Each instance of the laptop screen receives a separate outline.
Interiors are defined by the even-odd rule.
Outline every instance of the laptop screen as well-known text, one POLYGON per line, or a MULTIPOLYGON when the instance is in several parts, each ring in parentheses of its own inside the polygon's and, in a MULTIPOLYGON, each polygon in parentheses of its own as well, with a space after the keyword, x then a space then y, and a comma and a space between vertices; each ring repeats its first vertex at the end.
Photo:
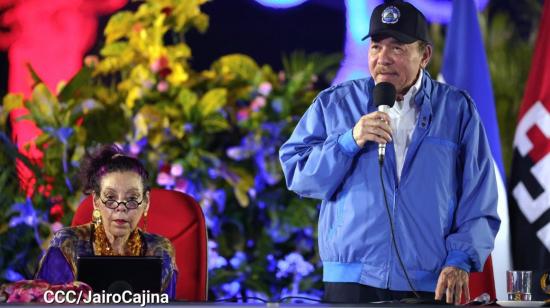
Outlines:
POLYGON ((121 293, 127 290, 136 293, 149 290, 152 293, 160 293, 161 289, 162 273, 162 260, 160 257, 106 256, 85 256, 77 258, 77 280, 84 282, 91 286, 94 292, 121 293))

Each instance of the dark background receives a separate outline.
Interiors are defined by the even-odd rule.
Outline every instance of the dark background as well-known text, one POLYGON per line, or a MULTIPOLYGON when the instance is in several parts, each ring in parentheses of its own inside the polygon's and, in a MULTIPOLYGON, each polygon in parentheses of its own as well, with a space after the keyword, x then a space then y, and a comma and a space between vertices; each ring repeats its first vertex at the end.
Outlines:
MULTIPOLYGON (((308 52, 334 53, 343 51, 345 31, 345 6, 343 0, 310 0, 299 6, 287 9, 274 9, 265 7, 252 0, 214 0, 205 4, 202 10, 210 16, 210 25, 205 35, 193 30, 189 32, 186 38, 193 52, 192 65, 195 70, 207 69, 213 61, 223 55, 231 53, 243 53, 249 55, 260 64, 269 64, 276 70, 282 69, 281 56, 300 50, 308 52)), ((515 34, 519 39, 527 39, 537 27, 536 23, 539 19, 543 0, 492 0, 488 6, 489 17, 501 12, 509 15, 514 24, 515 34)), ((7 88, 8 68, 7 53, 4 49, 0 54, 0 96, 5 95, 7 88)), ((95 45, 89 53, 98 54, 103 38, 102 32, 110 16, 99 16, 98 38, 95 45)), ((123 9, 132 9, 138 6, 141 2, 131 2, 123 9)))
MULTIPOLYGON (((208 30, 203 34, 193 29, 187 33, 186 40, 192 50, 193 56, 191 63, 194 69, 200 70, 209 68, 210 64, 223 55, 234 53, 242 53, 250 56, 260 64, 268 64, 277 69, 282 68, 281 59, 284 54, 288 54, 296 50, 303 50, 307 52, 316 52, 329 53, 342 52, 344 44, 345 26, 345 9, 343 0, 310 0, 298 6, 286 9, 276 9, 265 7, 253 0, 216 0, 203 4, 202 9, 210 18, 208 30)), ((125 8, 131 10, 139 5, 139 1, 127 4, 125 8)), ((100 28, 104 27, 109 17, 104 15, 100 19, 100 28)))

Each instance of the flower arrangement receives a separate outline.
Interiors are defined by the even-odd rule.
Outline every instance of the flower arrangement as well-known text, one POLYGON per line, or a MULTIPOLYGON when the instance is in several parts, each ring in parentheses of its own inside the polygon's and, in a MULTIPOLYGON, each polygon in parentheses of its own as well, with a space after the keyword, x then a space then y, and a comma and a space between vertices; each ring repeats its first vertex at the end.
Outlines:
POLYGON ((98 56, 88 56, 81 71, 53 94, 34 73, 36 85, 28 101, 18 94, 7 94, 0 112, 0 125, 8 127, 7 114, 15 108, 26 106, 30 112, 29 116, 43 132, 36 142, 44 154, 41 162, 31 162, 17 154, 5 133, 0 136, 6 149, 0 152, 0 163, 12 164, 18 158, 32 169, 36 177, 36 193, 28 199, 6 178, 15 178, 16 168, 8 168, 0 173, 0 189, 5 188, 11 197, 0 199, 1 209, 9 209, 2 217, 0 230, 1 246, 19 261, 0 263, 2 281, 13 281, 31 277, 42 247, 46 246, 52 233, 64 225, 68 225, 81 197, 76 178, 79 162, 85 153, 98 144, 115 142, 145 163, 157 186, 181 191, 191 195, 200 202, 206 217, 209 234, 209 281, 212 297, 255 297, 273 299, 291 295, 320 296, 320 263, 315 247, 317 206, 315 201, 302 199, 286 189, 278 159, 278 148, 288 137, 300 116, 315 97, 323 80, 330 80, 330 75, 339 62, 339 56, 294 54, 284 60, 285 72, 275 72, 268 66, 261 66, 248 56, 240 54, 226 55, 214 62, 208 70, 194 71, 189 62, 193 52, 185 41, 185 33, 193 28, 204 33, 208 25, 208 17, 200 9, 205 0, 146 0, 135 12, 123 11, 112 16, 105 29, 106 42, 98 56))
POLYGON ((69 291, 80 292, 83 296, 82 301, 86 300, 92 289, 90 286, 83 282, 77 281, 65 284, 56 284, 52 285, 45 281, 41 280, 21 280, 16 282, 2 285, 0 288, 0 302, 15 303, 25 303, 36 302, 41 303, 54 302, 54 296, 55 292, 60 291, 68 292, 69 291), (52 293, 45 293, 48 291, 52 293))

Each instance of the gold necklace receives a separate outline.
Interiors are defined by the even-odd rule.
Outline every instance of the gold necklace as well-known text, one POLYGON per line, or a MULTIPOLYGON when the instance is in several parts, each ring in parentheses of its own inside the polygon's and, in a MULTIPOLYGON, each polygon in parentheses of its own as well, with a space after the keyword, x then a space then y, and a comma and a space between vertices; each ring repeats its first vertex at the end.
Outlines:
MULTIPOLYGON (((103 223, 102 222, 95 226, 94 235, 94 245, 93 249, 95 255, 104 256, 112 256, 119 255, 114 250, 109 240, 108 239, 104 229, 103 223)), ((128 239, 125 246, 123 255, 128 256, 140 256, 142 253, 142 244, 141 237, 139 233, 138 228, 134 229, 128 239)))

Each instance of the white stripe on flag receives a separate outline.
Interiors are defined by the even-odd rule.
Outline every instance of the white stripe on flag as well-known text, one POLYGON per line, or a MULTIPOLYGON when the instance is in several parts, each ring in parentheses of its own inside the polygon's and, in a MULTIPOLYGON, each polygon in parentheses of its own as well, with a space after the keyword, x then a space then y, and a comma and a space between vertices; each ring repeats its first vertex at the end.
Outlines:
POLYGON ((506 280, 506 271, 512 269, 511 255, 509 219, 506 189, 501 175, 499 169, 494 160, 493 160, 497 186, 498 195, 497 210, 501 223, 499 230, 495 239, 494 249, 492 253, 494 257, 492 258, 495 283, 496 298, 500 299, 507 299, 506 280))
POLYGON ((515 145, 522 156, 526 156, 530 152, 534 145, 531 141, 527 136, 527 132, 535 125, 542 131, 547 138, 550 138, 550 114, 543 105, 541 101, 537 101, 529 109, 524 115, 519 122, 517 126, 516 131, 514 138, 514 147, 515 145))
POLYGON ((537 237, 541 240, 546 248, 550 251, 550 223, 549 223, 538 231, 537 233, 537 237))
MULTIPOLYGON (((523 182, 519 182, 516 186, 512 188, 512 193, 517 202, 519 208, 530 224, 533 223, 550 208, 550 154, 547 155, 534 164, 533 167, 529 170, 538 183, 543 186, 544 192, 533 199, 523 182)), ((526 113, 518 123, 514 140, 514 144, 517 148, 521 156, 527 156, 534 146, 527 134, 530 129, 536 126, 542 131, 546 138, 550 138, 550 114, 539 100, 526 113)), ((550 245, 550 242, 545 242, 545 245, 550 245)))

